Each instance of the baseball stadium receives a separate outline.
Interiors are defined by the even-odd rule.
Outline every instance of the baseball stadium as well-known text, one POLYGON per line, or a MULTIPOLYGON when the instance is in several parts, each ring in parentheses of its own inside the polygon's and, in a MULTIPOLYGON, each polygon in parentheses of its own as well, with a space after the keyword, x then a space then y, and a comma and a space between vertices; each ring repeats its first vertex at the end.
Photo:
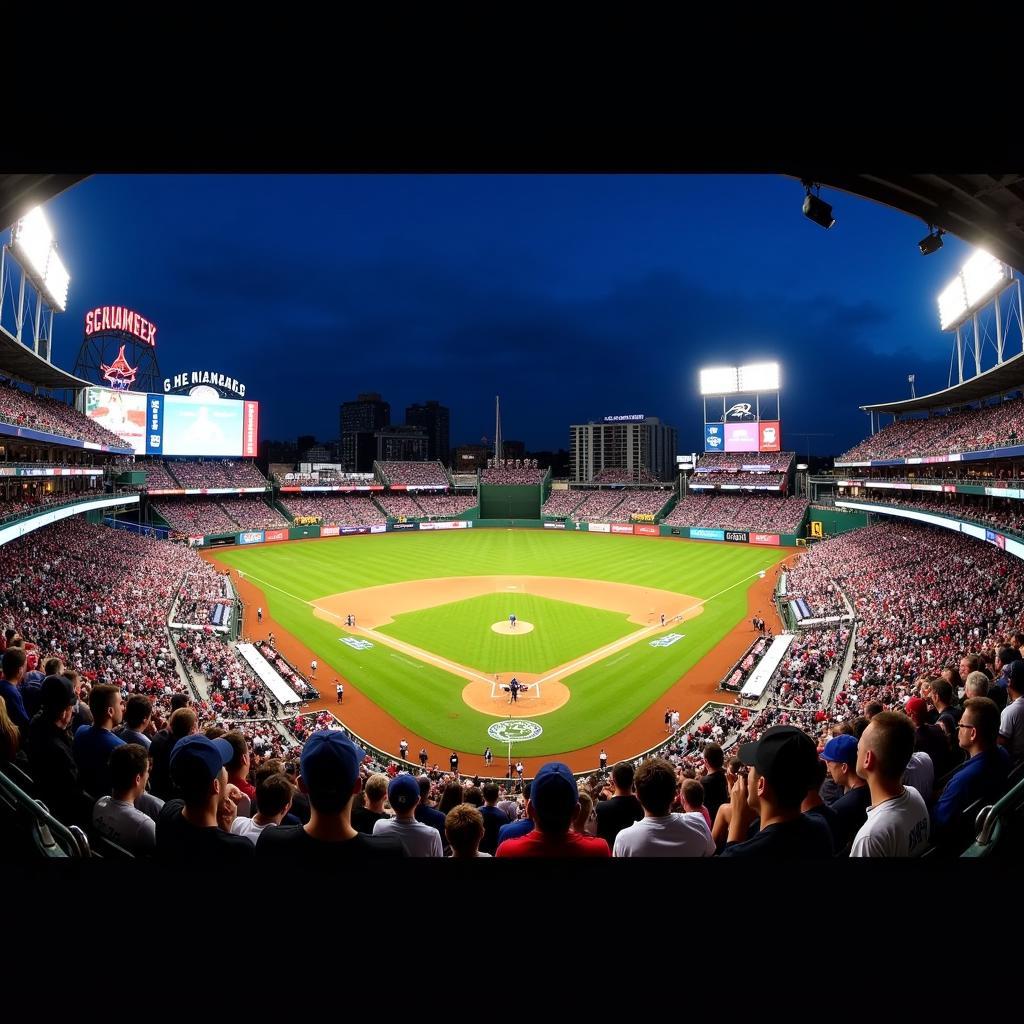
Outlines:
POLYGON ((449 451, 446 410, 431 401, 394 427, 371 392, 343 404, 338 447, 272 455, 260 435, 279 393, 251 393, 243 367, 213 355, 207 365, 181 366, 161 310, 90 302, 76 359, 55 360, 53 342, 75 275, 62 261, 47 205, 82 181, 54 175, 0 175, 0 490, 0 616, 3 674, 0 728, 0 855, 7 859, 223 859, 355 856, 679 856, 1013 858, 1021 853, 1024 818, 1024 331, 1024 230, 995 212, 1024 203, 1022 182, 983 175, 823 176, 786 175, 815 230, 835 225, 823 187, 856 208, 870 201, 930 225, 920 251, 931 256, 948 233, 971 248, 938 295, 938 320, 952 353, 948 387, 893 401, 838 390, 835 399, 866 414, 866 437, 824 461, 787 436, 788 363, 768 348, 758 362, 708 361, 671 417, 703 437, 703 451, 684 453, 677 430, 660 417, 621 411, 570 425, 566 465, 502 440, 517 413, 495 401, 493 439, 449 451))

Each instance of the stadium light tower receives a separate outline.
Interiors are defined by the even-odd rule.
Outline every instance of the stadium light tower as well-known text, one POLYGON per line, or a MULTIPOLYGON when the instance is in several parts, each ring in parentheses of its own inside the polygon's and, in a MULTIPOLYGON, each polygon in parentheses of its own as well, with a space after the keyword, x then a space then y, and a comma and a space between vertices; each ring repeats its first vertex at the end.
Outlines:
POLYGON ((911 396, 912 398, 916 397, 915 387, 916 375, 914 374, 908 374, 908 382, 910 386, 911 396))

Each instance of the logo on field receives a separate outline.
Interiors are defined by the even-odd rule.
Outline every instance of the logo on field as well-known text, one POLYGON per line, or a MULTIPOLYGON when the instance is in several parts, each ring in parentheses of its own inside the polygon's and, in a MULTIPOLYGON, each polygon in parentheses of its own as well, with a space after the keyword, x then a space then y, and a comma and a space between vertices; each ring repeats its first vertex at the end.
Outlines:
POLYGON ((514 719, 496 722, 487 729, 488 736, 501 743, 511 743, 531 740, 540 736, 544 730, 540 725, 532 721, 514 719))
POLYGON ((339 638, 341 642, 349 646, 355 650, 359 651, 372 649, 374 645, 370 642, 363 639, 352 637, 339 638))
POLYGON ((669 647, 685 637, 685 634, 671 633, 650 642, 649 646, 656 647, 669 647))

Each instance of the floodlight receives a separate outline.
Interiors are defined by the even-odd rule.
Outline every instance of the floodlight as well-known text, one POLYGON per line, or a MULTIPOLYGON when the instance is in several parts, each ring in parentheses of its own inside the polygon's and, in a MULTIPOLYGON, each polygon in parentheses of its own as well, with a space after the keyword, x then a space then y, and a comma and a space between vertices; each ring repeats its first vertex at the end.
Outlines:
POLYGON ((737 367, 720 367, 700 370, 700 394, 729 394, 737 392, 738 386, 737 367))
POLYGON ((1008 268, 1001 262, 982 250, 978 250, 965 264, 961 271, 964 281, 968 307, 973 307, 980 304, 992 294, 1004 280, 1009 279, 1008 268))
POLYGON ((803 205, 803 212, 806 217, 826 229, 832 228, 836 222, 832 215, 832 206, 811 193, 811 185, 806 185, 807 191, 803 205))
POLYGON ((14 248, 18 255, 28 262, 32 271, 41 279, 45 276, 48 256, 53 240, 53 235, 41 207, 35 207, 15 225, 12 238, 14 248))
POLYGON ((766 363, 764 364, 750 364, 738 368, 739 389, 741 393, 769 390, 777 390, 779 386, 779 363, 766 363))
POLYGON ((804 471, 808 470, 809 466, 807 463, 798 463, 795 467, 797 471, 804 471))
POLYGON ((940 294, 938 300, 940 319, 940 326, 943 331, 949 329, 962 319, 968 308, 962 275, 958 275, 940 294))
POLYGON ((932 231, 931 228, 929 234, 917 244, 922 255, 929 255, 939 250, 943 245, 942 236, 944 232, 940 229, 932 231))
POLYGON ((66 308, 70 276, 56 252, 56 248, 53 248, 50 253, 43 288, 47 294, 52 307, 59 312, 64 312, 66 308))

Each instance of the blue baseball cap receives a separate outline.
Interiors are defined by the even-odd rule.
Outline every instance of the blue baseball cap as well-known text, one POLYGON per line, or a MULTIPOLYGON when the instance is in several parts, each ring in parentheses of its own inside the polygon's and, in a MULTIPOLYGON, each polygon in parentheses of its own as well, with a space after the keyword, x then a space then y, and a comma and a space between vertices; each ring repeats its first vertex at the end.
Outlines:
POLYGON ((419 782, 409 774, 400 774, 391 780, 388 786, 388 799, 392 807, 398 811, 404 811, 410 809, 421 797, 419 782))
POLYGON ((351 794, 359 775, 359 768, 366 754, 339 730, 324 729, 313 733, 306 741, 300 757, 301 776, 310 792, 316 798, 345 802, 351 794))
POLYGON ((234 749, 230 743, 223 739, 212 740, 200 734, 183 737, 175 743, 170 756, 169 763, 172 779, 182 790, 187 792, 202 784, 208 784, 218 777, 220 771, 234 758, 234 749))
POLYGON ((566 764, 559 762, 549 762, 542 766, 533 780, 530 792, 530 800, 542 813, 549 812, 556 814, 560 812, 571 811, 579 801, 577 784, 571 770, 566 764))
POLYGON ((854 736, 847 734, 832 737, 826 744, 820 756, 822 760, 846 764, 852 768, 856 765, 858 742, 854 736))

